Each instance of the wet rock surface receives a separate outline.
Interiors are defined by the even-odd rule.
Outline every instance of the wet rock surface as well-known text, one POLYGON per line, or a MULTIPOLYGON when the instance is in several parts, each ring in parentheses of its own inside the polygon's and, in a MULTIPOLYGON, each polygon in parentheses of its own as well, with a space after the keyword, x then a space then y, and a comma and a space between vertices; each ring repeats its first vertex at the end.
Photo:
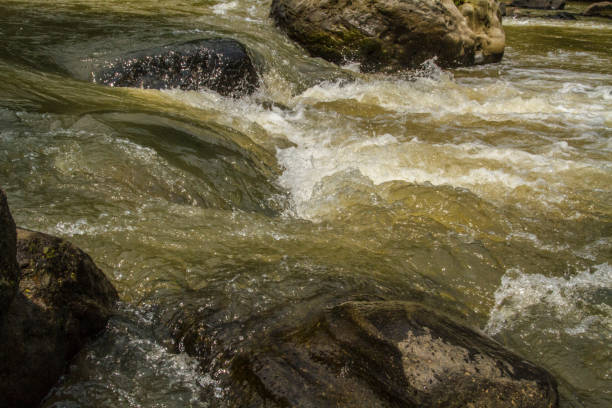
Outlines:
POLYGON ((232 39, 216 38, 191 41, 138 51, 112 62, 95 76, 95 81, 109 86, 160 89, 178 88, 184 90, 211 89, 223 95, 240 96, 253 93, 257 87, 259 78, 252 60, 244 46, 239 42, 232 39))
POLYGON ((513 7, 525 8, 536 9, 545 9, 560 10, 564 9, 565 5, 565 0, 513 0, 509 5, 513 7))
POLYGON ((3 190, 0 189, 0 318, 3 315, 13 299, 17 291, 19 277, 18 268, 16 261, 16 239, 15 224, 10 212, 8 205, 7 198, 3 190))
POLYGON ((288 327, 285 319, 266 314, 260 331, 250 329, 255 325, 251 320, 221 327, 214 322, 223 312, 208 311, 210 321, 198 323, 190 313, 181 314, 179 329, 174 332, 178 349, 199 357, 208 372, 211 360, 226 362, 217 366, 218 372, 227 373, 221 379, 227 390, 224 399, 232 402, 227 406, 275 407, 557 407, 558 399, 555 380, 544 370, 522 359, 486 336, 453 322, 448 318, 416 303, 393 301, 350 301, 302 316, 295 325, 288 327))
POLYGON ((502 58, 505 42, 498 2, 468 0, 458 7, 451 0, 401 1, 381 1, 281 0, 273 0, 271 11, 271 16, 277 24, 292 39, 301 45, 312 55, 339 64, 359 61, 362 71, 392 71, 405 68, 413 68, 427 60, 436 57, 438 64, 444 67, 496 62, 502 58))
POLYGON ((103 330, 118 298, 117 292, 87 254, 65 240, 41 233, 17 229, 17 258, 21 275, 18 293, 0 322, 0 406, 17 407, 36 406, 63 373, 68 362, 88 340, 103 330))
POLYGON ((595 17, 601 17, 612 18, 612 2, 598 2, 600 3, 595 3, 589 6, 583 13, 584 16, 595 17))

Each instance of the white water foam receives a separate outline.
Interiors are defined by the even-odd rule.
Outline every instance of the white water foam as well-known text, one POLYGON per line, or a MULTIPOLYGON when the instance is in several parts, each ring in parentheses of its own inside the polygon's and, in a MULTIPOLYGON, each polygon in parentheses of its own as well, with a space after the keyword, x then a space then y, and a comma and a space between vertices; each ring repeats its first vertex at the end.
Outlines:
POLYGON ((238 5, 238 1, 232 1, 230 2, 224 2, 218 3, 212 7, 213 13, 220 15, 224 15, 229 10, 235 9, 238 5))
POLYGON ((512 17, 512 18, 503 18, 503 26, 534 26, 557 27, 569 27, 582 29, 612 30, 612 25, 591 20, 561 20, 538 18, 518 18, 512 17))
POLYGON ((612 336, 612 308, 608 303, 610 299, 600 299, 593 301, 594 293, 600 290, 608 291, 612 290, 612 267, 607 263, 593 266, 592 271, 582 271, 568 278, 558 277, 548 277, 541 274, 526 274, 517 268, 508 270, 502 278, 500 286, 494 294, 495 305, 491 311, 488 322, 484 330, 492 336, 506 330, 511 330, 517 321, 528 319, 539 319, 529 314, 534 307, 544 307, 547 319, 555 318, 567 325, 563 330, 568 334, 573 335, 585 333, 589 327, 596 323, 608 328, 608 334, 612 336))
POLYGON ((170 95, 192 105, 209 110, 219 110, 218 120, 257 138, 261 132, 269 139, 289 140, 294 146, 277 148, 277 158, 284 170, 278 181, 292 195, 297 215, 306 218, 316 217, 317 203, 311 202, 313 191, 326 177, 336 174, 349 174, 355 170, 376 184, 397 180, 420 184, 447 185, 466 188, 486 199, 502 199, 518 188, 525 187, 532 191, 531 197, 522 196, 540 205, 555 205, 564 201, 568 182, 581 182, 578 176, 573 181, 564 176, 584 172, 599 176, 609 174, 610 165, 603 161, 590 159, 566 141, 557 139, 552 130, 565 132, 568 127, 576 130, 575 137, 593 141, 593 148, 601 152, 602 142, 599 131, 612 121, 612 110, 608 111, 607 91, 600 87, 580 87, 578 82, 554 84, 553 91, 540 93, 521 89, 512 83, 496 80, 471 84, 456 82, 449 73, 439 72, 433 78, 423 77, 410 81, 373 77, 352 82, 323 82, 286 101, 287 108, 264 109, 255 99, 265 94, 237 101, 221 97, 213 92, 190 93, 170 91, 170 95), (360 104, 366 112, 371 109, 378 113, 376 121, 397 122, 409 115, 415 123, 436 121, 440 126, 457 126, 457 122, 466 121, 472 132, 489 132, 471 127, 472 116, 487 122, 510 121, 517 124, 519 133, 523 123, 540 123, 548 130, 541 135, 545 142, 540 148, 527 151, 520 142, 494 145, 470 136, 466 142, 454 136, 455 130, 450 131, 448 142, 436 143, 425 139, 426 135, 411 136, 401 131, 375 133, 375 128, 369 131, 361 117, 341 116, 334 109, 354 109, 358 116, 361 108, 360 104), (334 104, 330 110, 321 104, 334 104))

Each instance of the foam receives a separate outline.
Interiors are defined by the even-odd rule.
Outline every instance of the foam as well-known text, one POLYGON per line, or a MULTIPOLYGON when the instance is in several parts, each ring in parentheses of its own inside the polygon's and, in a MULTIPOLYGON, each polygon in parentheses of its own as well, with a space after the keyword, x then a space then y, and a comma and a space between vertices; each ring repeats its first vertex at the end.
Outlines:
POLYGON ((584 189, 577 174, 596 174, 603 189, 607 183, 610 167, 605 161, 588 158, 585 148, 600 152, 610 143, 598 134, 612 121, 608 87, 584 85, 571 74, 560 83, 539 79, 535 81, 548 90, 541 92, 520 88, 525 81, 517 81, 520 85, 496 79, 456 80, 449 74, 432 65, 427 71, 409 81, 378 76, 359 78, 352 82, 323 82, 285 100, 286 109, 275 107, 264 109, 256 100, 266 94, 243 98, 239 101, 221 97, 213 92, 190 92, 168 91, 170 95, 194 106, 218 112, 215 119, 242 131, 259 143, 266 143, 265 137, 287 140, 294 146, 281 145, 276 149, 278 162, 285 169, 277 182, 292 194, 296 215, 307 218, 317 215, 317 201, 311 201, 313 189, 327 177, 355 170, 375 184, 396 180, 422 184, 449 185, 468 189, 486 199, 501 200, 516 189, 526 187, 532 194, 523 194, 521 198, 539 206, 557 205, 567 199, 567 191, 584 189), (397 122, 410 115, 410 121, 428 126, 431 120, 452 128, 451 134, 461 131, 464 120, 472 133, 483 132, 487 138, 490 132, 488 122, 511 121, 514 133, 522 131, 525 123, 545 127, 542 133, 528 131, 545 140, 541 147, 527 152, 520 141, 515 144, 491 145, 476 138, 449 137, 449 142, 436 143, 406 134, 368 130, 359 114, 361 106, 374 111, 374 121, 397 122), (577 148, 567 142, 567 133, 593 142, 589 145, 577 148), (356 110, 356 119, 336 113, 335 109, 356 110), (483 121, 483 129, 473 128, 473 117, 483 121), (558 139, 555 132, 562 132, 558 139), (320 104, 332 104, 330 108, 320 104))
POLYGON ((544 307, 549 314, 570 327, 565 327, 566 334, 575 335, 586 333, 594 323, 608 327, 612 335, 612 308, 606 303, 594 303, 591 298, 593 293, 599 290, 610 290, 612 286, 612 267, 607 263, 594 266, 591 270, 581 271, 568 278, 558 277, 550 277, 540 274, 525 274, 518 268, 509 269, 501 279, 501 284, 494 294, 495 304, 490 313, 490 317, 484 329, 487 333, 494 335, 506 330, 511 330, 516 321, 538 317, 530 315, 530 310, 536 306, 544 307), (589 304, 589 310, 584 309, 584 304, 589 304), (594 309, 597 313, 592 315, 594 309))
POLYGON ((541 18, 518 18, 512 17, 503 19, 503 26, 535 26, 554 27, 573 28, 597 30, 612 30, 612 26, 610 24, 600 23, 595 21, 587 20, 582 21, 578 20, 575 21, 547 19, 541 18))
POLYGON ((236 8, 238 6, 238 2, 236 1, 232 1, 230 2, 223 2, 215 4, 211 9, 212 9, 213 13, 217 14, 218 15, 225 15, 228 10, 232 10, 236 8))

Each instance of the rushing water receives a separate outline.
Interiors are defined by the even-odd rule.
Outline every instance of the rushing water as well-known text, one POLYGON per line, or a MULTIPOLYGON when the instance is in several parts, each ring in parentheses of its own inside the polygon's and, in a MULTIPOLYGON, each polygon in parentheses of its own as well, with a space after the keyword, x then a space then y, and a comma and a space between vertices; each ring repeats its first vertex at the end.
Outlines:
POLYGON ((275 29, 268 15, 269 3, 252 0, 216 1, 0 1, 0 179, 18 225, 66 237, 90 253, 120 291, 123 302, 107 333, 79 354, 68 374, 49 396, 44 407, 211 407, 228 405, 217 364, 202 364, 184 353, 175 353, 159 322, 162 305, 201 293, 201 305, 217 308, 210 325, 236 323, 239 330, 224 332, 235 344, 259 331, 257 316, 271 313, 297 320, 302 309, 317 308, 349 296, 375 296, 388 299, 418 299, 479 327, 513 350, 548 369, 559 380, 563 407, 610 407, 612 401, 612 22, 594 19, 570 22, 536 19, 504 21, 507 38, 506 56, 499 64, 443 72, 430 62, 420 71, 394 77, 358 74, 352 65, 340 68, 307 56, 275 29), (117 56, 151 46, 214 36, 236 37, 250 48, 260 68, 262 84, 257 94, 237 100, 209 92, 164 91, 106 88, 91 82, 93 70, 117 56))

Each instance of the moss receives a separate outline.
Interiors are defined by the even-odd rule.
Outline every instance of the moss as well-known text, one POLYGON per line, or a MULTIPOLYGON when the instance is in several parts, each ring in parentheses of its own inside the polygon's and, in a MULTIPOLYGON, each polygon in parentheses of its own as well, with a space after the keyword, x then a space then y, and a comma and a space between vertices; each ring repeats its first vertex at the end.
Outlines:
POLYGON ((454 0, 454 4, 458 7, 464 4, 465 2, 465 0, 454 0))

